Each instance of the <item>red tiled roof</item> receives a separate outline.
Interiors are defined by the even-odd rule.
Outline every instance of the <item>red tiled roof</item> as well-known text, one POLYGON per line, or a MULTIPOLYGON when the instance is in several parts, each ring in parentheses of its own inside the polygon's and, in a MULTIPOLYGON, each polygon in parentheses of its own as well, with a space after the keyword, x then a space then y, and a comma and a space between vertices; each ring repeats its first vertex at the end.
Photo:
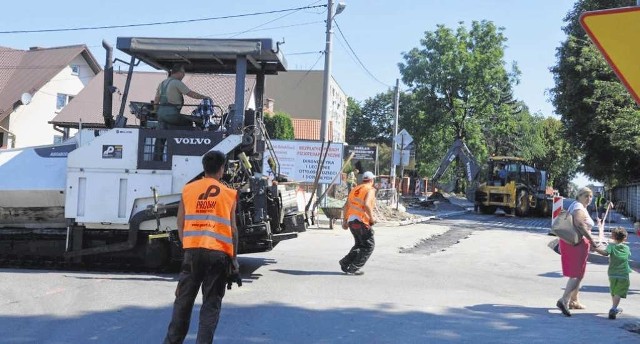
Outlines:
MULTIPOLYGON (((52 119, 50 123, 68 127, 77 127, 80 119, 85 127, 104 127, 103 106, 104 71, 93 78, 81 92, 63 108, 57 116, 52 119)), ((226 110, 228 105, 235 102, 235 75, 186 74, 183 81, 189 88, 197 92, 211 97, 214 103, 226 110)), ((127 101, 149 102, 155 98, 156 90, 159 83, 166 78, 166 73, 154 72, 134 72, 132 78, 127 101)), ((119 89, 113 94, 112 113, 115 118, 118 114, 122 101, 121 91, 125 89, 126 73, 114 73, 113 83, 119 89)), ((246 80, 245 97, 245 109, 249 103, 250 97, 255 87, 255 76, 248 76, 246 80)), ((137 125, 137 119, 130 111, 128 104, 123 111, 129 125, 137 125)), ((185 105, 197 105, 199 100, 185 97, 185 105)), ((193 107, 184 106, 182 113, 190 113, 193 107)))
MULTIPOLYGON (((321 120, 309 119, 298 119, 292 118, 293 125, 294 129, 294 135, 295 139, 306 140, 320 140, 321 120)), ((333 141, 333 122, 330 120, 328 129, 329 133, 329 140, 333 141)))
POLYGON ((26 92, 33 94, 70 63, 75 58, 79 55, 83 55, 94 72, 98 73, 101 69, 93 56, 84 44, 71 46, 48 48, 40 48, 24 51, 4 47, 0 47, 0 122, 12 112, 15 104, 19 101, 22 94, 26 92))

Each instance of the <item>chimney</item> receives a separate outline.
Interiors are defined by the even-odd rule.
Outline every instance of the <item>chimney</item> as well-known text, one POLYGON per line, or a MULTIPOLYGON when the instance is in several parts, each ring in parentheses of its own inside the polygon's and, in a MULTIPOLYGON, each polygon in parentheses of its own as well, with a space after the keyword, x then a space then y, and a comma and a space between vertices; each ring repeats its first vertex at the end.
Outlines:
POLYGON ((264 112, 268 114, 273 115, 274 113, 274 99, 268 98, 266 99, 266 103, 264 107, 264 112))

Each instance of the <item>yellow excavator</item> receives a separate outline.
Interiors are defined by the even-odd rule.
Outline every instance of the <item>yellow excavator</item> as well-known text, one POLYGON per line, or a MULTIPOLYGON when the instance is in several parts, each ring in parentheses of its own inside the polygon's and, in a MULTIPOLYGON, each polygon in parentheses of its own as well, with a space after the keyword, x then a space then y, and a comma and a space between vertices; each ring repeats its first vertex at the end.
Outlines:
POLYGON ((483 214, 494 214, 499 207, 507 214, 525 217, 536 214, 544 216, 550 215, 552 200, 552 195, 546 195, 546 188, 549 177, 547 172, 527 165, 524 159, 516 157, 500 156, 494 156, 490 157, 484 169, 480 167, 475 158, 462 139, 458 138, 454 142, 431 179, 431 183, 435 185, 456 158, 460 160, 464 166, 465 176, 469 184, 467 198, 475 203, 475 207, 483 214))
POLYGON ((475 204, 482 214, 493 214, 498 208, 502 208, 506 214, 514 215, 523 217, 532 215, 549 216, 551 210, 552 196, 546 194, 547 184, 549 177, 547 172, 527 165, 524 159, 516 157, 494 156, 488 159, 487 167, 475 192, 475 204))

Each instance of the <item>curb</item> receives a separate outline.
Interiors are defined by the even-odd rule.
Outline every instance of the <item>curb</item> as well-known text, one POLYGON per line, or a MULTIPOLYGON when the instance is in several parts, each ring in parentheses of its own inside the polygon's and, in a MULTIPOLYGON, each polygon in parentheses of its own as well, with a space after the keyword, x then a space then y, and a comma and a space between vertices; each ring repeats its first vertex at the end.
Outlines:
POLYGON ((416 219, 412 219, 401 221, 399 222, 399 226, 402 226, 414 224, 425 222, 436 218, 436 216, 429 216, 425 217, 421 217, 416 219))

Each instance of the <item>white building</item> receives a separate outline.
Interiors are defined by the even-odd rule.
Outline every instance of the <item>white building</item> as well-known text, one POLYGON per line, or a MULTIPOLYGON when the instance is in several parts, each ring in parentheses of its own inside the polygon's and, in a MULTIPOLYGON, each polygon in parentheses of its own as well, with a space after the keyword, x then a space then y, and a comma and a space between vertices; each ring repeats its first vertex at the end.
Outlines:
MULTIPOLYGON (((306 139, 320 140, 320 121, 322 117, 322 105, 324 72, 320 70, 294 70, 266 76, 265 97, 274 100, 273 110, 277 112, 284 112, 290 115, 294 122, 294 127, 301 126, 306 122, 303 128, 296 128, 296 139, 301 131, 306 133, 300 133, 306 139)), ((336 142, 344 142, 345 138, 347 107, 347 96, 332 76, 330 80, 329 105, 329 140, 336 142)))
POLYGON ((0 47, 0 148, 14 148, 51 144, 56 142, 62 138, 62 132, 49 123, 89 82, 102 69, 85 45, 70 46, 50 48, 31 48, 26 51, 0 47))

